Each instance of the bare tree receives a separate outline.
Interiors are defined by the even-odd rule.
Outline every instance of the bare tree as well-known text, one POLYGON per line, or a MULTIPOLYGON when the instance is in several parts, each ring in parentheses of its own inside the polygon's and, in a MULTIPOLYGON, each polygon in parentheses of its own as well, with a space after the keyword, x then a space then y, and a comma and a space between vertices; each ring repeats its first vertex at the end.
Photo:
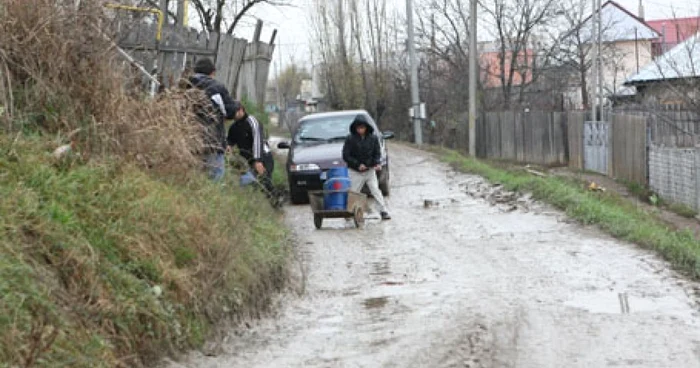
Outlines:
POLYGON ((391 41, 391 34, 395 31, 387 20, 387 4, 381 0, 344 0, 331 2, 320 0, 316 0, 312 16, 313 36, 316 46, 316 62, 320 65, 326 84, 325 89, 326 95, 333 108, 356 108, 361 107, 367 110, 378 120, 384 115, 388 100, 391 96, 392 55, 396 46, 391 41))
POLYGON ((278 82, 280 93, 283 99, 295 98, 300 91, 303 80, 312 78, 309 72, 295 63, 293 63, 284 69, 278 77, 279 78, 278 82))
MULTIPOLYGON (((283 0, 189 0, 196 11, 202 28, 210 32, 233 34, 234 31, 244 17, 248 15, 252 9, 263 4, 267 4, 275 6, 288 6, 292 2, 283 0)), ((153 7, 160 8, 160 0, 136 0, 153 7)), ((172 9, 171 5, 183 0, 166 0, 167 8, 172 9)), ((176 15, 170 10, 168 16, 174 19, 176 15)))
POLYGON ((487 70, 495 71, 501 93, 500 103, 506 110, 514 103, 522 104, 526 87, 535 81, 540 75, 536 72, 539 68, 543 69, 549 63, 552 53, 552 44, 539 42, 536 37, 539 30, 551 23, 557 15, 556 8, 559 0, 485 0, 484 7, 489 16, 488 22, 492 27, 495 40, 495 47, 498 53, 497 59, 498 64, 497 68, 487 67, 487 70))

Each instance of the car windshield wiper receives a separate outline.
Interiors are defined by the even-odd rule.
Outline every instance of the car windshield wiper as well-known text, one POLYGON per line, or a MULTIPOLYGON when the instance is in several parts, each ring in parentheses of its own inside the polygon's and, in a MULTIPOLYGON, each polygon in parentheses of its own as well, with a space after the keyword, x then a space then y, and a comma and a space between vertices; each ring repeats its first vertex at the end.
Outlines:
POLYGON ((346 136, 336 136, 338 137, 329 138, 328 141, 331 141, 344 140, 348 137, 346 136))
POLYGON ((320 142, 328 140, 324 138, 312 137, 300 137, 299 139, 303 141, 313 141, 320 142))

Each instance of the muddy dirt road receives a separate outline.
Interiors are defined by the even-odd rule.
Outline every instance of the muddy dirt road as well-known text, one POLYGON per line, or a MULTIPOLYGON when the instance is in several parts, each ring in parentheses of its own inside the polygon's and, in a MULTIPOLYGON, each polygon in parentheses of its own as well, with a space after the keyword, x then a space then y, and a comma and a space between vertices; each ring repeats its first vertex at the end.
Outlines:
POLYGON ((697 295, 698 285, 681 279, 652 254, 571 223, 556 211, 504 194, 475 177, 456 174, 427 154, 400 146, 392 146, 393 192, 389 201, 394 221, 383 223, 370 218, 364 230, 357 230, 342 220, 330 220, 322 231, 315 230, 309 208, 305 206, 288 208, 288 224, 296 230, 306 275, 305 296, 286 295, 280 313, 228 338, 221 354, 211 357, 196 355, 174 367, 528 367, 700 367, 700 316, 697 295))

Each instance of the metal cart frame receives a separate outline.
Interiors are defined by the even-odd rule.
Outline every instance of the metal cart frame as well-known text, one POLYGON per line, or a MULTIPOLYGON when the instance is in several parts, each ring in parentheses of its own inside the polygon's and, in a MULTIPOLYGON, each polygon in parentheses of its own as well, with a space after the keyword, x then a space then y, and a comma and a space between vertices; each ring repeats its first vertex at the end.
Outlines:
POLYGON ((323 219, 328 218, 353 218, 355 224, 357 228, 361 228, 364 223, 364 210, 368 197, 364 194, 351 191, 309 191, 309 201, 314 217, 314 224, 317 229, 321 229, 323 223, 323 219), (331 193, 341 193, 339 192, 348 193, 348 198, 346 210, 324 210, 324 195, 331 193))

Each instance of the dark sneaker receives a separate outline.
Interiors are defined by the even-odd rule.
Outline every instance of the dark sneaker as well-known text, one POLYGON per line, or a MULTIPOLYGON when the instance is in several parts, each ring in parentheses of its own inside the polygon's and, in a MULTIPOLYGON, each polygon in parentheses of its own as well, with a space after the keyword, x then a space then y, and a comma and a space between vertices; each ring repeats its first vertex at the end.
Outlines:
POLYGON ((381 215, 381 219, 384 220, 390 220, 391 218, 391 217, 388 212, 384 211, 383 211, 379 214, 381 215))

